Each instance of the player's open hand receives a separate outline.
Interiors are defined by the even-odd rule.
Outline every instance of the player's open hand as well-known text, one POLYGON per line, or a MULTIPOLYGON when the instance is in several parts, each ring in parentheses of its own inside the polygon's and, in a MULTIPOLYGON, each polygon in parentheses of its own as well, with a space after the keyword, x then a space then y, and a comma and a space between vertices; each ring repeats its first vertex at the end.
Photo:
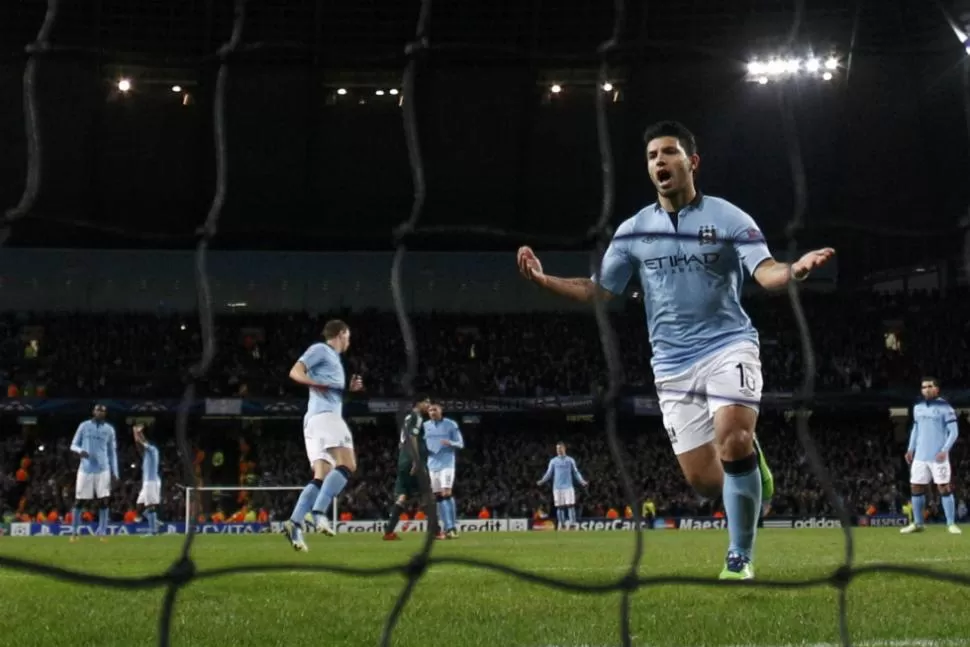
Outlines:
POLYGON ((835 254, 834 248, 822 248, 822 249, 811 251, 804 255, 791 266, 792 273, 796 278, 801 279, 814 269, 820 267, 829 261, 835 254))
POLYGON ((79 454, 79 455, 82 459, 86 459, 90 456, 88 452, 84 450, 82 450, 79 454))
POLYGON ((912 451, 907 451, 905 455, 905 459, 907 463, 907 464, 911 464, 913 460, 914 456, 914 452, 912 451))
POLYGON ((358 392, 364 390, 364 387, 361 376, 356 374, 352 376, 350 383, 350 392, 358 392))
POLYGON ((947 461, 948 457, 948 456, 947 452, 940 452, 936 454, 935 458, 938 463, 943 463, 947 461))
POLYGON ((532 249, 527 246, 523 246, 518 249, 517 256, 517 263, 520 273, 527 279, 531 281, 535 281, 543 276, 543 269, 540 261, 532 249))

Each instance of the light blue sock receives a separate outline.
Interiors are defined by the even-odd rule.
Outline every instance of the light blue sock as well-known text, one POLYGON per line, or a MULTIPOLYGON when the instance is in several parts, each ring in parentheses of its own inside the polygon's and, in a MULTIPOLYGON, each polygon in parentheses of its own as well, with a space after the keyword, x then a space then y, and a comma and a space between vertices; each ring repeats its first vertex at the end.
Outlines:
POLYGON ((912 497, 913 523, 918 526, 922 527, 924 524, 924 517, 925 495, 921 494, 913 494, 912 497))
POLYGON ((452 516, 452 512, 450 498, 446 498, 441 501, 443 518, 442 521, 442 526, 446 533, 454 527, 452 516))
POLYGON ((77 537, 79 530, 79 525, 82 513, 82 509, 76 505, 72 510, 72 535, 77 537))
POLYGON ((148 526, 149 534, 157 534, 157 513, 153 510, 149 510, 146 515, 148 520, 148 526))
POLYGON ((952 492, 941 497, 946 519, 946 522, 948 526, 956 524, 955 496, 952 492))
MULTIPOLYGON (((755 461, 753 469, 744 473, 732 473, 725 471, 722 495, 727 519, 730 540, 729 552, 735 552, 748 558, 753 559, 753 551, 758 519, 762 501, 762 488, 761 477, 754 453, 750 460, 755 461)), ((746 458, 733 463, 747 462, 746 458)))
POLYGON ((324 480, 319 493, 312 507, 312 511, 315 518, 325 516, 331 505, 335 497, 339 495, 346 485, 348 481, 348 476, 343 472, 348 471, 343 467, 338 467, 330 472, 324 480))
POLYGON ((98 534, 103 536, 107 534, 108 528, 108 522, 109 512, 108 508, 103 507, 99 509, 99 513, 98 534))
POLYGON ((457 505, 454 497, 449 497, 446 502, 449 508, 449 512, 450 528, 457 529, 457 505))
POLYGON ((557 528, 562 528, 565 522, 565 509, 562 507, 557 507, 556 510, 557 524, 557 528))
POLYGON ((438 516, 438 523, 442 532, 446 531, 448 527, 447 515, 446 506, 444 500, 438 500, 436 507, 438 516))
POLYGON ((312 480, 305 487, 301 493, 290 517, 290 521, 298 525, 302 524, 305 518, 306 514, 310 512, 320 492, 322 481, 312 480))
POLYGON ((575 524, 577 519, 576 516, 576 506, 570 506, 567 510, 568 516, 568 520, 571 524, 575 524))

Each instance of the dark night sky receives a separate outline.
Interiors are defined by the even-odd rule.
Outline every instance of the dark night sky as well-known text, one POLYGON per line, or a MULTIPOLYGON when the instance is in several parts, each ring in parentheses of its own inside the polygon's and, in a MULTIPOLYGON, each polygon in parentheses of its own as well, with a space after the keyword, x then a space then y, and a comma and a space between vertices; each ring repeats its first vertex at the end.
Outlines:
MULTIPOLYGON (((847 3, 819 2, 803 17, 795 52, 839 50, 843 66, 831 83, 805 80, 785 85, 798 144, 785 140, 778 86, 744 82, 744 60, 756 52, 775 52, 791 27, 791 2, 738 1, 736 14, 724 15, 713 0, 686 8, 631 2, 622 36, 631 49, 617 59, 613 74, 621 99, 607 107, 617 169, 616 224, 652 199, 642 160, 641 129, 654 120, 671 117, 685 122, 700 138, 702 190, 725 197, 751 213, 778 246, 794 204, 792 157, 805 167, 808 230, 798 239, 802 246, 826 242, 847 250, 839 269, 849 273, 956 253, 956 222, 967 210, 967 127, 962 80, 966 53, 933 4, 906 0, 864 4, 848 79, 846 66, 855 8, 847 3)), ((408 216, 413 192, 400 110, 394 98, 372 96, 376 87, 400 87, 403 46, 414 26, 418 4, 413 2, 359 2, 352 9, 325 2, 291 2, 286 10, 253 0, 242 39, 246 43, 288 41, 307 45, 290 51, 264 46, 230 66, 227 105, 229 184, 217 246, 250 248, 387 249, 392 225, 408 216), (334 101, 333 89, 347 85, 352 93, 334 101)), ((103 50, 49 59, 38 68, 38 97, 44 158, 41 198, 30 217, 17 224, 8 244, 20 246, 188 246, 212 199, 214 167, 212 121, 213 66, 198 59, 228 37, 231 2, 168 2, 165 14, 143 14, 129 2, 102 1, 67 4, 51 42, 103 50), (120 97, 110 84, 122 74, 132 77, 134 91, 120 97), (188 106, 169 87, 176 81, 192 96, 188 106)), ((594 108, 595 46, 609 34, 612 3, 590 2, 434 2, 431 42, 503 44, 516 54, 435 49, 419 72, 419 129, 429 187, 423 225, 474 225, 581 237, 599 213, 602 190, 594 108), (564 92, 548 101, 548 82, 561 80, 564 92)), ((8 56, 0 66, 0 202, 15 205, 23 188, 25 149, 21 103, 22 56, 8 56)), ((22 0, 0 34, 0 43, 26 43, 37 32, 44 3, 22 0)), ((424 241, 435 248, 510 247, 517 242, 465 237, 424 241)))

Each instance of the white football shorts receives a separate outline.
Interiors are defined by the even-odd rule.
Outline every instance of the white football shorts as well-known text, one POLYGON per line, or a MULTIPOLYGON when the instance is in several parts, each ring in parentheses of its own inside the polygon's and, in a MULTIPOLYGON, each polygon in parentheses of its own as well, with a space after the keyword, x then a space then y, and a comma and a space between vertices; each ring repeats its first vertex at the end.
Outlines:
POLYGON ((438 493, 446 489, 452 489, 455 478, 455 468, 446 468, 429 472, 432 493, 438 493))
POLYGON ((110 497, 111 475, 110 471, 105 471, 94 473, 87 473, 79 470, 77 474, 75 494, 75 498, 79 500, 103 499, 110 497))
POLYGON ((949 484, 951 480, 951 466, 949 460, 942 462, 914 460, 911 465, 911 476, 910 480, 911 484, 926 485, 932 481, 934 484, 941 485, 949 484))
POLYGON ((160 481, 146 481, 148 482, 143 482, 142 487, 138 495, 136 503, 147 506, 157 505, 161 503, 160 491, 161 493, 160 481))
POLYGON ((315 415, 308 420, 304 427, 304 435, 307 454, 311 467, 317 460, 323 460, 333 465, 337 462, 330 454, 328 450, 338 447, 354 448, 351 432, 347 424, 339 414, 334 412, 323 412, 315 415))
POLYGON ((663 422, 675 454, 681 454, 714 441, 715 437, 713 419, 716 411, 723 407, 739 404, 759 412, 763 386, 759 348, 751 342, 745 341, 725 348, 703 359, 680 375, 659 378, 655 381, 663 422))
POLYGON ((554 503, 555 507, 567 507, 574 506, 576 500, 574 488, 568 488, 566 489, 554 489, 553 491, 554 503))

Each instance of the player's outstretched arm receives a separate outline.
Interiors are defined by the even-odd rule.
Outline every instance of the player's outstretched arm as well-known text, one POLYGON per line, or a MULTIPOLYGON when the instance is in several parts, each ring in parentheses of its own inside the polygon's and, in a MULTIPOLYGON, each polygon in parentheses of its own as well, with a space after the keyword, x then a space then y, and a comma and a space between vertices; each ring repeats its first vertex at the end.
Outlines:
POLYGON ((530 247, 524 246, 517 251, 517 264, 520 272, 526 279, 547 290, 563 297, 582 302, 590 302, 598 295, 605 301, 615 296, 610 292, 596 285, 591 279, 583 277, 571 278, 565 278, 548 275, 543 272, 542 266, 538 258, 530 247))
POLYGON ((552 459, 550 459, 547 470, 541 479, 537 483, 538 486, 540 486, 547 482, 553 475, 554 467, 554 463, 552 459))
POLYGON ((812 270, 825 264, 835 255, 835 250, 830 247, 808 252, 797 261, 791 264, 780 262, 770 258, 760 263, 752 274, 754 279, 764 288, 768 290, 777 290, 785 288, 790 281, 800 281, 806 279, 812 270))
POLYGON ((583 477, 579 470, 577 465, 575 461, 571 459, 571 466, 574 478, 584 487, 585 487, 589 484, 583 477))

